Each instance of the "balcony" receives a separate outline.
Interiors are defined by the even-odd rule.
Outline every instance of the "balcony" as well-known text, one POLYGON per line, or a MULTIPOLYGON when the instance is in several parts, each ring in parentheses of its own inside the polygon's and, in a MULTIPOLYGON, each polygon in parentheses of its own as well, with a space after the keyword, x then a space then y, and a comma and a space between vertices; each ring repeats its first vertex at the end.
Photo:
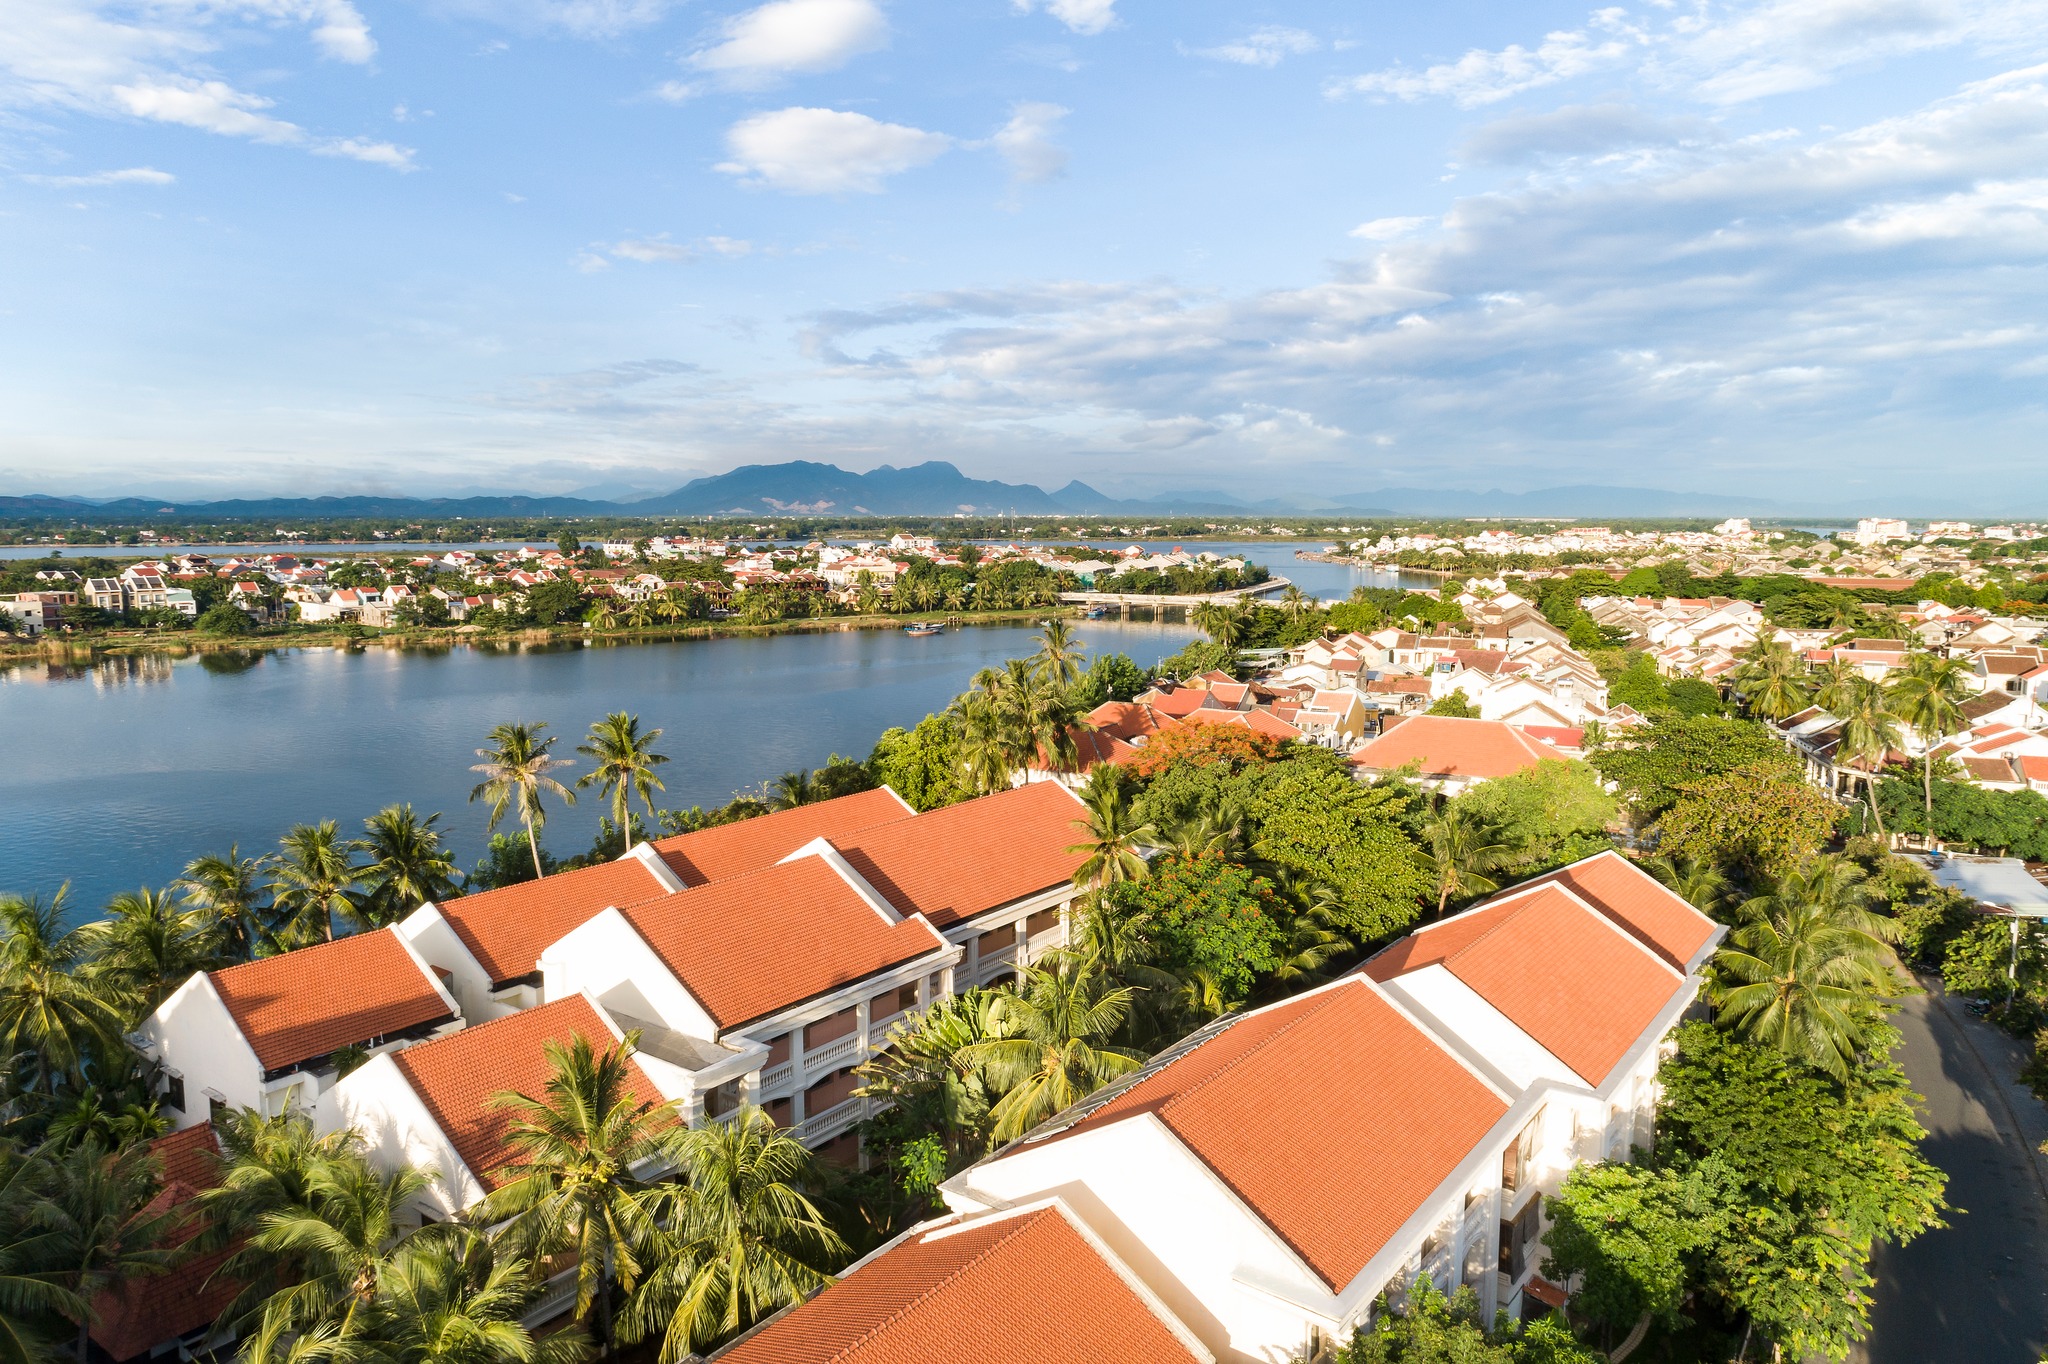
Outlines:
POLYGON ((758 1098, 764 1098, 790 1085, 794 1075, 794 1068, 791 1062, 785 1061, 777 1065, 763 1068, 760 1075, 760 1092, 758 1098))
POLYGON ((577 1293, 577 1269, 573 1264, 570 1268, 547 1279, 544 1283, 540 1294, 521 1319, 522 1324, 530 1329, 538 1327, 574 1309, 577 1293))
POLYGON ((856 1095, 805 1119, 796 1129, 797 1140, 808 1146, 819 1144, 836 1136, 854 1124, 862 1115, 863 1100, 856 1095))
MULTIPOLYGON (((804 1072, 809 1075, 836 1068, 859 1054, 859 1034, 855 1032, 833 1040, 803 1054, 804 1072)), ((767 1081, 764 1073, 764 1089, 767 1081)))

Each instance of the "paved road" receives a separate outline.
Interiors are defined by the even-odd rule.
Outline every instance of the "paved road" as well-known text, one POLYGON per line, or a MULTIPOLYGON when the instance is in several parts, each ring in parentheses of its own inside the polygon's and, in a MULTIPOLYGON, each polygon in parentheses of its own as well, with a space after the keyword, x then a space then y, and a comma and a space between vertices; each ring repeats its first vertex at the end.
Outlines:
POLYGON ((2021 1044, 1939 995, 1939 982, 1924 981, 1931 993, 1908 1001, 1896 1020, 1904 1036, 1899 1057, 1916 1091, 1926 1096, 1924 1153, 1948 1173, 1949 1226, 1922 1236, 1902 1249, 1878 1248, 1871 1337, 1854 1357, 1858 1364, 1927 1364, 1935 1360, 1964 1364, 2039 1364, 2048 1350, 2048 1159, 2035 1152, 2048 1133, 2048 1112, 2014 1077, 2026 1058, 2021 1044))

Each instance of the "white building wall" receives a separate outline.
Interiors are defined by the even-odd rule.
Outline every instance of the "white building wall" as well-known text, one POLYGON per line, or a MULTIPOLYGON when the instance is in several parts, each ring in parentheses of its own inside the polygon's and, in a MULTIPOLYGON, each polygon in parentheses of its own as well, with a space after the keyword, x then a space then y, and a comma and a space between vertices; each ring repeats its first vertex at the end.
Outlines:
POLYGON ((210 1118, 208 1090, 218 1093, 230 1108, 262 1107, 264 1096, 263 1068, 205 973, 196 974, 168 998, 138 1029, 161 1064, 183 1076, 185 1109, 169 1109, 179 1130, 193 1126, 210 1118))
POLYGON ((375 1167, 388 1173, 409 1164, 438 1177, 419 1200, 439 1220, 449 1220, 484 1197, 485 1192, 427 1110, 389 1054, 379 1054, 322 1095, 314 1109, 315 1126, 323 1135, 353 1127, 365 1140, 367 1156, 375 1167))
POLYGON ((511 1006, 492 998, 490 976, 472 955, 437 906, 428 901, 396 925, 397 931, 424 963, 451 973, 444 987, 457 1000, 462 1016, 472 1024, 489 1021, 515 1011, 511 1006))
POLYGON ((544 981, 544 1003, 582 991, 622 1014, 657 1021, 674 1032, 701 1039, 716 1040, 719 1026, 673 975, 616 908, 603 911, 549 947, 539 959, 544 981))
POLYGON ((1440 963, 1408 973, 1387 982, 1384 988, 1422 1016, 1442 1037, 1463 1044, 1468 1060, 1476 1060, 1508 1084, 1510 1092, 1521 1092, 1543 1078, 1577 1086, 1585 1081, 1440 963))

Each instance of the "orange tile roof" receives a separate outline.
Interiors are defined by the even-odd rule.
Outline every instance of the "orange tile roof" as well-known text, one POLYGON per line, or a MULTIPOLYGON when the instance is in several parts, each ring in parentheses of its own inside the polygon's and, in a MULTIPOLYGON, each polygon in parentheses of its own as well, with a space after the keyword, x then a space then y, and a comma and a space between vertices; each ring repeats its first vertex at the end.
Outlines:
POLYGON ((654 848, 687 886, 698 886, 768 867, 818 837, 837 838, 877 824, 899 820, 916 812, 892 790, 886 787, 793 808, 655 841, 654 848))
POLYGON ((1600 1085, 1658 1015, 1683 989, 1683 977, 1558 885, 1545 884, 1518 897, 1490 929, 1442 961, 1445 968, 1590 1084, 1600 1085))
POLYGON ((1070 1131, 1086 1131, 1140 1113, 1153 1113, 1334 1290, 1342 1290, 1485 1137, 1510 1105, 1361 978, 1354 978, 1243 1017, 1082 1118, 1070 1131))
MULTIPOLYGON (((211 1324, 240 1291, 239 1283, 212 1277, 234 1249, 230 1247, 186 1258, 161 1275, 138 1276, 96 1296, 90 1339, 116 1361, 135 1358, 158 1344, 211 1324)), ((187 1207, 198 1193, 217 1186, 220 1150, 212 1125, 203 1123, 151 1140, 150 1148, 160 1167, 159 1191, 144 1211, 153 1215, 187 1207)), ((179 1218, 166 1238, 172 1246, 184 1246, 204 1227, 195 1214, 179 1218)))
MULTIPOLYGON (((392 1060, 467 1167, 488 1191, 503 1184, 502 1169, 520 1157, 505 1141, 515 1115, 492 1106, 494 1096, 509 1092, 541 1098, 552 1073, 545 1054, 545 1042, 587 1038, 598 1052, 616 1044, 613 1032, 591 1003, 580 993, 396 1052, 392 1060)), ((631 1061, 627 1096, 633 1105, 661 1103, 662 1095, 636 1061, 631 1061)))
POLYGON ((1688 970, 1695 956, 1713 940, 1717 924, 1616 851, 1606 851, 1533 879, 1532 883, 1555 882, 1567 888, 1626 930, 1677 970, 1688 970))
POLYGON ((733 1028, 946 947, 934 928, 915 917, 888 923, 823 856, 807 856, 760 871, 620 908, 627 921, 721 1028, 733 1028))
POLYGON ((1349 759, 1354 766, 1377 771, 1391 771, 1419 758, 1424 775, 1492 779, 1530 768, 1544 759, 1557 760, 1561 755, 1503 722, 1418 714, 1355 751, 1349 759))
POLYGON ((811 1299, 714 1357, 722 1364, 1015 1364, 1192 1364, 1204 1358, 1191 1350, 1056 1206, 913 1232, 811 1299))
POLYGON ((606 908, 646 898, 667 889, 647 866, 633 858, 624 858, 456 899, 438 906, 444 918, 495 984, 519 979, 536 971, 539 954, 547 947, 606 908))
POLYGON ((921 913, 940 930, 1069 881, 1086 857, 1066 850, 1082 841, 1085 810, 1078 798, 1057 782, 1037 782, 869 829, 834 844, 857 871, 903 913, 921 913))
POLYGON ((1110 701, 1098 706, 1088 714, 1085 721, 1096 729, 1126 741, 1177 726, 1178 722, 1139 702, 1110 701))
POLYGON ((451 1017, 452 1011, 429 974, 420 968, 394 929, 385 929, 265 958, 209 973, 214 987, 266 1072, 325 1057, 337 1049, 451 1017))

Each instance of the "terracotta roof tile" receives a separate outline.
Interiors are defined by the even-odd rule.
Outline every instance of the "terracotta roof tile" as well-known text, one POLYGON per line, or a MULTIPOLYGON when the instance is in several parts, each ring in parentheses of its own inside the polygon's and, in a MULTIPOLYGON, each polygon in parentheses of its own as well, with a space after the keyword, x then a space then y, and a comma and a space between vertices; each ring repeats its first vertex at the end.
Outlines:
POLYGON ((210 973, 212 983, 266 1072, 324 1057, 338 1049, 448 1018, 453 1012, 428 973, 420 968, 394 929, 385 929, 250 962, 210 973))
POLYGON ((715 1357, 721 1364, 1049 1364, 1196 1364, 1206 1356, 1194 1354, 1056 1206, 913 1233, 818 1295, 715 1357))
POLYGON ((1623 928, 1677 970, 1688 970, 1695 956, 1713 940, 1716 923, 1617 852, 1607 851, 1536 878, 1530 884, 1553 882, 1563 885, 1623 928))
POLYGON ((1083 805, 1058 782, 1037 782, 872 828, 834 843, 857 872, 904 913, 921 913, 939 929, 1068 882, 1085 857, 1066 850, 1082 841, 1083 805))
POLYGON ((764 870, 621 908, 621 914, 721 1028, 732 1028, 947 947, 934 929, 915 917, 888 923, 823 856, 808 856, 764 870))
POLYGON ((1356 750, 1349 759, 1353 765, 1370 770, 1391 771, 1419 758, 1424 775, 1453 777, 1498 778, 1529 768, 1541 761, 1559 759, 1559 754, 1503 722, 1419 714, 1356 750))
MULTIPOLYGON (((124 1361, 143 1354, 157 1344, 210 1325, 235 1297, 241 1285, 226 1279, 208 1282, 233 1250, 228 1248, 185 1259, 163 1274, 137 1277, 95 1298, 90 1338, 115 1361, 124 1361)), ((159 1191, 146 1210, 153 1214, 184 1207, 200 1192, 217 1186, 220 1149, 212 1126, 203 1123, 154 1139, 149 1145, 161 1168, 159 1191)), ((195 1214, 181 1218, 169 1236, 169 1244, 182 1246, 199 1233, 203 1225, 195 1214)))
POLYGON ((1359 977, 1247 1015, 1082 1118, 1070 1131, 1083 1131, 1144 1112, 1153 1113, 1336 1291, 1347 1285, 1506 1113, 1508 1103, 1359 977))
POLYGON ((697 886, 758 870, 774 864, 817 837, 838 838, 881 823, 903 819, 915 812, 892 789, 883 788, 800 806, 656 841, 653 846, 687 886, 697 886))
MULTIPOLYGON (((392 1060, 471 1173, 490 1191, 501 1185, 503 1168, 519 1158, 505 1141, 515 1116, 492 1106, 492 1098, 504 1092, 541 1097, 552 1074, 545 1053, 545 1043, 587 1037, 596 1051, 611 1047, 617 1040, 607 1023, 583 995, 574 995, 396 1052, 392 1060)), ((661 1103, 662 1095, 636 1061, 632 1062, 627 1094, 634 1105, 661 1103)))
POLYGON ((439 906, 441 914, 495 984, 518 979, 534 972, 541 951, 604 909, 642 899, 666 889, 649 868, 636 859, 627 858, 554 874, 545 878, 462 897, 439 906))

